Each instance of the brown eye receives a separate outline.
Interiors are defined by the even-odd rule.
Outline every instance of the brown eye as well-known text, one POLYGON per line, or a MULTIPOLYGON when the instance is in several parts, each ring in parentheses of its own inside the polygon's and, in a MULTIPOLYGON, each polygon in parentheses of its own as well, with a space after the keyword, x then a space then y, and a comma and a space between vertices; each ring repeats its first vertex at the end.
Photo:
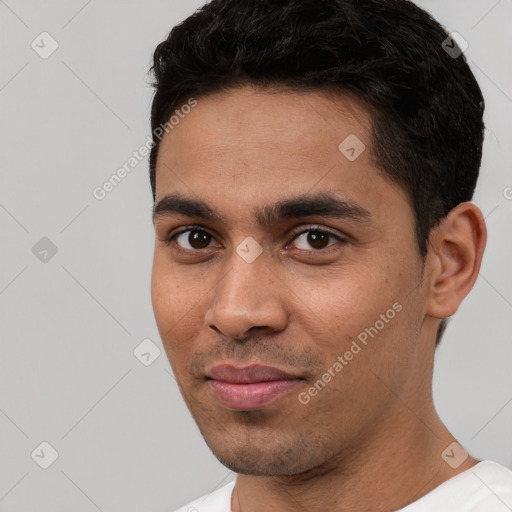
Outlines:
POLYGON ((186 250, 198 250, 206 248, 209 244, 212 238, 207 232, 201 230, 195 229, 189 229, 178 234, 174 237, 180 247, 186 250), (181 239, 181 243, 178 242, 181 239))
POLYGON ((329 238, 333 238, 337 241, 344 242, 340 237, 330 232, 322 230, 316 229, 310 229, 298 234, 294 239, 294 241, 299 241, 300 243, 298 248, 302 250, 308 251, 312 250, 321 250, 335 244, 329 244, 329 238), (309 247, 307 246, 309 243, 309 247))

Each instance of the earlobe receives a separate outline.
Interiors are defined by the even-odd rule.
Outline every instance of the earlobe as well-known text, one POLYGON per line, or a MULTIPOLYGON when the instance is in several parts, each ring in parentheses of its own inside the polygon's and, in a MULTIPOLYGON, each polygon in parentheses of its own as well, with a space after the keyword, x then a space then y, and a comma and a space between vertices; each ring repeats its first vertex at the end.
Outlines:
POLYGON ((487 235, 485 221, 479 208, 473 202, 465 202, 452 209, 444 220, 432 231, 429 251, 431 274, 429 280, 429 287, 426 313, 436 318, 446 318, 453 315, 458 309, 462 301, 473 287, 478 275, 485 247, 487 235))

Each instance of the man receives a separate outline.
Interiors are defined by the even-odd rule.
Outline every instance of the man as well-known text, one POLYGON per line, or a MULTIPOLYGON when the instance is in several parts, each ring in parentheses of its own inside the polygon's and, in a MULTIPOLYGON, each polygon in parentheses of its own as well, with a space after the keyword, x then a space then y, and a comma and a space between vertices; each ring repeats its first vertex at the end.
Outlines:
POLYGON ((455 313, 477 279, 486 240, 486 226, 480 209, 471 201, 481 163, 484 99, 456 41, 424 11, 406 0, 213 0, 172 30, 154 53, 153 145, 150 162, 156 240, 152 279, 152 301, 159 332, 181 393, 208 446, 220 462, 238 474, 235 481, 179 509, 198 512, 377 511, 500 511, 512 508, 512 471, 494 462, 478 460, 468 454, 440 420, 434 408, 431 389, 434 354, 447 319, 455 313))

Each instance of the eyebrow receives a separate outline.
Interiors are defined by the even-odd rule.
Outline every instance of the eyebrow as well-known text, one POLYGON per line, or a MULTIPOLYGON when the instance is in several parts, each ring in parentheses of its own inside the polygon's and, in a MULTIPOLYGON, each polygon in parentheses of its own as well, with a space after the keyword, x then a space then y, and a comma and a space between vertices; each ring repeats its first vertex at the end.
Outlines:
MULTIPOLYGON (((330 192, 321 192, 312 195, 306 194, 280 200, 273 204, 253 210, 254 217, 261 227, 269 227, 285 220, 310 216, 319 216, 337 219, 346 219, 360 223, 367 223, 371 221, 371 216, 370 212, 354 202, 338 198, 330 192)), ((226 225, 229 224, 204 201, 187 197, 180 194, 171 194, 165 196, 153 205, 153 224, 157 218, 177 215, 197 218, 226 225)))

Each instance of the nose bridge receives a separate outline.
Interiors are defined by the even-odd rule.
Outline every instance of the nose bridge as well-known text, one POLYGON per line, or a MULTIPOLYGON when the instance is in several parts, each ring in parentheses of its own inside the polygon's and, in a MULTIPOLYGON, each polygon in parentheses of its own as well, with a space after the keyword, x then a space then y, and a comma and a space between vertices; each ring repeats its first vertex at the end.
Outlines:
POLYGON ((232 338, 242 337, 246 331, 255 326, 281 330, 286 322, 286 314, 281 303, 279 295, 278 280, 272 277, 268 259, 262 251, 257 249, 252 240, 245 240, 234 250, 229 262, 229 270, 217 284, 212 302, 208 310, 205 318, 207 326, 213 328, 225 335, 232 338))

